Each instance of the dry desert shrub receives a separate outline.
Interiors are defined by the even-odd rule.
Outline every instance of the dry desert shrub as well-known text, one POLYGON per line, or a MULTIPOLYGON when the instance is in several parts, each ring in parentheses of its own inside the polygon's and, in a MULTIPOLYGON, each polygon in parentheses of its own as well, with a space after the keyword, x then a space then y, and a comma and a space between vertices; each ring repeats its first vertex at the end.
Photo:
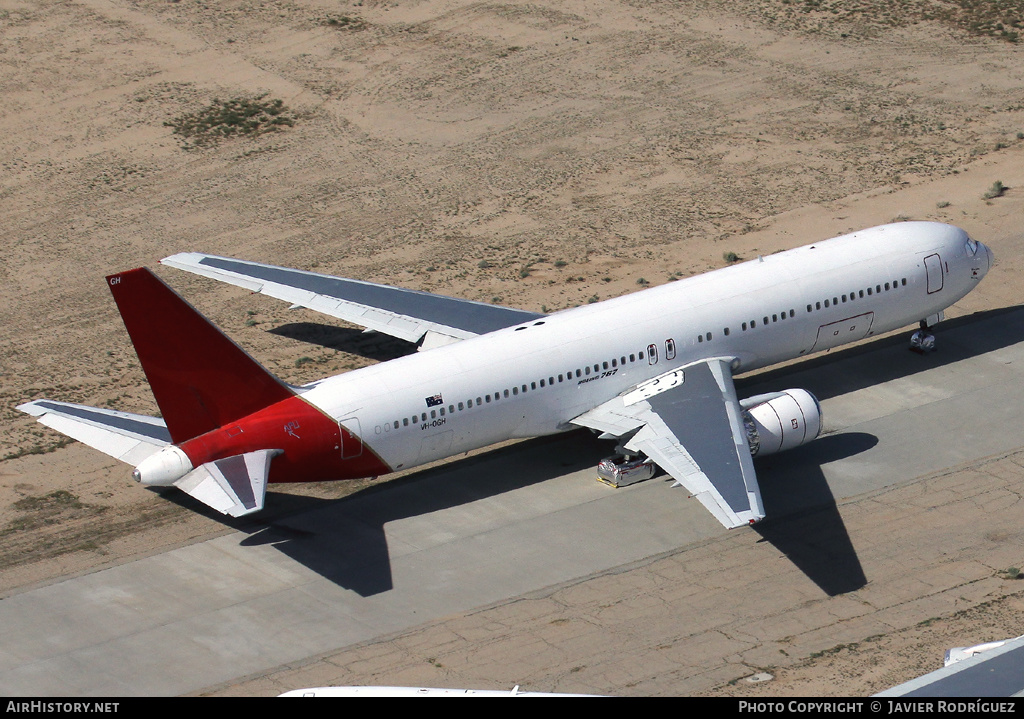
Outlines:
POLYGON ((183 146, 188 149, 214 144, 224 139, 239 136, 253 137, 294 125, 296 119, 280 99, 267 99, 263 95, 253 98, 238 97, 227 100, 216 99, 209 105, 194 112, 184 114, 164 123, 185 140, 183 146))

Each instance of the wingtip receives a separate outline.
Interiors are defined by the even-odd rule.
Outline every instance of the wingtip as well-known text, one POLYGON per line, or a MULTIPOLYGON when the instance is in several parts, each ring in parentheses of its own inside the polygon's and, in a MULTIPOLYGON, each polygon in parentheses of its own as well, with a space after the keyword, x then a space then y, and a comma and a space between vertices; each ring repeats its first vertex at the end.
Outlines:
POLYGON ((40 408, 37 403, 40 400, 33 400, 18 405, 14 408, 17 410, 35 417, 41 416, 44 412, 40 408))

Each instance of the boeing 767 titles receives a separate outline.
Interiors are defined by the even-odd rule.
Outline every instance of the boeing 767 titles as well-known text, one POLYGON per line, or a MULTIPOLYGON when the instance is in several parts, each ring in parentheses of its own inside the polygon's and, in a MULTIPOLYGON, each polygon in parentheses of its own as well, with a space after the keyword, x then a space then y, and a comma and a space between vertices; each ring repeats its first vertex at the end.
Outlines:
POLYGON ((765 517, 752 459, 813 441, 821 429, 818 401, 806 390, 792 389, 740 400, 732 376, 916 323, 928 332, 948 307, 971 291, 990 269, 993 253, 956 226, 926 222, 905 222, 871 228, 583 307, 543 314, 326 275, 198 253, 175 254, 162 263, 248 289, 419 344, 420 352, 297 387, 278 380, 145 267, 106 278, 160 409, 160 418, 42 399, 18 407, 49 426, 135 467, 134 478, 146 486, 175 486, 221 512, 237 517, 262 509, 267 483, 337 480, 387 474, 513 438, 536 437, 586 426, 617 442, 619 451, 647 458, 689 490, 728 528, 755 522, 765 517))

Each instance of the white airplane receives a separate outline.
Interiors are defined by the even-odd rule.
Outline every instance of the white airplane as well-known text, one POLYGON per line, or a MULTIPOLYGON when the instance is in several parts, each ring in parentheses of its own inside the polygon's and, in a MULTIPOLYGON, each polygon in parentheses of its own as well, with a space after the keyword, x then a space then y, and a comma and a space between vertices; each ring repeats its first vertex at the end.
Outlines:
POLYGON ((791 390, 739 400, 732 375, 796 358, 919 322, 924 331, 943 318, 943 310, 971 291, 992 265, 992 252, 959 228, 938 223, 907 222, 876 227, 609 300, 547 315, 325 275, 196 253, 177 254, 161 262, 286 301, 419 344, 421 352, 297 387, 287 385, 269 373, 145 267, 108 276, 108 283, 160 408, 162 419, 42 399, 18 407, 43 423, 133 466, 135 479, 148 486, 173 485, 221 512, 237 517, 262 509, 267 483, 371 477, 416 466, 512 438, 537 437, 585 426, 617 441, 619 451, 645 456, 689 490, 728 528, 755 522, 765 517, 752 459, 814 440, 822 428, 819 403, 807 390, 791 390))

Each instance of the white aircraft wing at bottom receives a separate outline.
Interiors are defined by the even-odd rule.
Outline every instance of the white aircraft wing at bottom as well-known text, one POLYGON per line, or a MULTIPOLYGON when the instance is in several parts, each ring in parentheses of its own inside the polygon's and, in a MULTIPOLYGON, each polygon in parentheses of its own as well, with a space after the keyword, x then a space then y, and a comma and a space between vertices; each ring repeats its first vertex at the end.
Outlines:
POLYGON ((626 449, 644 453, 688 490, 726 527, 733 528, 759 521, 765 516, 744 426, 742 412, 732 380, 731 358, 712 358, 678 368, 643 383, 574 419, 571 423, 619 436, 635 433, 625 445, 626 449))

